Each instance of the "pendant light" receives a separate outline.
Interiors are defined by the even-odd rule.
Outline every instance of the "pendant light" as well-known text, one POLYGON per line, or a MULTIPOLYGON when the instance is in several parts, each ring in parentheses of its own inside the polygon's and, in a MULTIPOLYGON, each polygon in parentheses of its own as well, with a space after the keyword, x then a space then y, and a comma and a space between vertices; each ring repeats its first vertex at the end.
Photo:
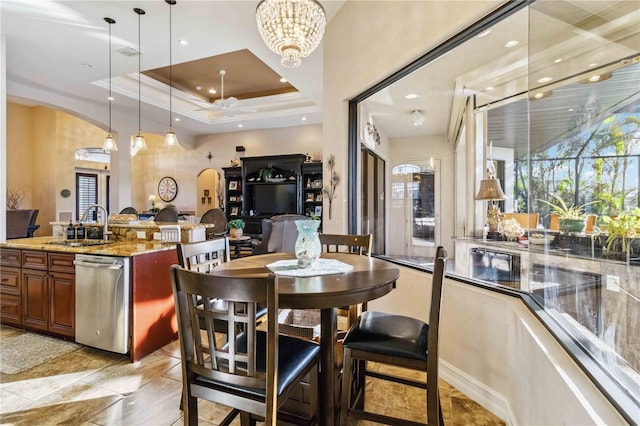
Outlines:
POLYGON ((169 49, 169 94, 170 105, 169 112, 169 128, 166 134, 164 142, 164 147, 170 147, 179 146, 179 144, 175 133, 172 127, 172 11, 171 13, 172 6, 176 4, 176 0, 165 0, 166 3, 169 4, 169 49))
POLYGON ((104 19, 109 25, 109 94, 108 98, 109 106, 109 130, 108 134, 105 139, 103 146, 103 151, 107 152, 114 151, 118 150, 117 144, 112 136, 112 125, 111 121, 112 117, 112 96, 111 61, 111 43, 112 39, 111 34, 111 25, 117 22, 111 18, 105 17, 104 19))
POLYGON ((138 15, 138 122, 139 126, 137 135, 135 137, 135 146, 138 151, 142 151, 147 150, 147 145, 144 137, 141 133, 141 58, 142 52, 141 48, 140 27, 140 17, 145 14, 145 10, 138 8, 133 8, 134 12, 138 15))

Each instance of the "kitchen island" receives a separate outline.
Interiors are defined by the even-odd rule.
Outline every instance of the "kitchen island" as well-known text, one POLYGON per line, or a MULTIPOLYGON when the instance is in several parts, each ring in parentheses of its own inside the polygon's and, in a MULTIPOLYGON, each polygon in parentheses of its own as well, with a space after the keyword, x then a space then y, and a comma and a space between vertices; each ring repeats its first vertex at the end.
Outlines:
POLYGON ((76 254, 124 257, 130 259, 129 330, 129 353, 131 361, 136 361, 177 338, 177 326, 169 271, 170 265, 178 263, 175 243, 162 244, 158 241, 136 240, 111 241, 107 243, 75 247, 66 245, 63 238, 50 236, 10 240, 0 244, 0 273, 2 280, 0 287, 2 309, 0 315, 1 323, 70 339, 75 339, 75 271, 73 261, 76 254))

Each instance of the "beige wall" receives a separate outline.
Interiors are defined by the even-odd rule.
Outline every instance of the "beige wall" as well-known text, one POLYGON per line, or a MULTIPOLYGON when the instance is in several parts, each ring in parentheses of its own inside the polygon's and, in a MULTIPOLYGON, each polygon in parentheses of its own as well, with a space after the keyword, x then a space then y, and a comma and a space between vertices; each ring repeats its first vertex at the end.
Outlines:
MULTIPOLYGON (((35 235, 52 235, 50 222, 57 221, 57 211, 75 211, 75 171, 79 168, 105 172, 105 164, 75 160, 75 149, 90 147, 101 147, 105 134, 103 130, 79 118, 66 113, 45 107, 30 107, 8 102, 7 107, 8 126, 7 133, 7 188, 19 187, 25 189, 25 201, 22 208, 36 208, 40 210, 37 222, 41 226, 35 235), (69 189, 72 193, 71 197, 65 199, 60 195, 61 189, 69 189)), ((223 177, 223 167, 228 167, 232 159, 238 155, 253 156, 322 152, 322 125, 311 125, 256 131, 247 131, 216 135, 205 135, 199 138, 195 149, 173 148, 163 148, 164 135, 144 134, 148 145, 148 151, 140 152, 131 160, 131 204, 140 211, 151 208, 148 198, 151 193, 157 195, 157 184, 164 175, 174 177, 178 183, 178 196, 171 202, 180 210, 201 212, 217 205, 215 193, 211 190, 212 205, 201 205, 202 190, 198 190, 198 177, 204 171, 210 169, 217 171, 223 177), (242 145, 247 150, 243 153, 236 153, 236 147, 242 145), (211 151, 212 159, 206 158, 211 151)), ((128 139, 119 143, 120 151, 128 150, 128 139)), ((112 206, 114 212, 125 206, 112 206)))
MULTIPOLYGON (((256 156, 290 154, 304 154, 322 150, 322 125, 311 125, 255 131, 246 131, 222 134, 203 135, 197 139, 195 150, 187 150, 181 147, 175 148, 162 147, 164 135, 145 134, 149 150, 138 153, 132 160, 132 204, 139 210, 145 210, 151 207, 147 200, 150 194, 157 194, 157 186, 160 179, 165 176, 170 176, 176 179, 178 186, 178 195, 172 203, 180 210, 189 210, 202 211, 201 198, 203 192, 198 190, 198 177, 204 170, 211 169, 218 171, 224 179, 223 167, 229 167, 233 158, 256 156), (245 146, 245 153, 236 153, 236 146, 245 146), (211 151, 212 159, 206 158, 211 151)), ((212 191, 211 196, 216 197, 212 191)))
POLYGON ((80 166, 91 169, 103 169, 104 165, 96 163, 80 162, 75 160, 75 150, 83 147, 100 146, 105 133, 97 127, 67 113, 44 107, 30 107, 8 102, 7 107, 8 126, 7 133, 7 188, 22 187, 25 191, 25 202, 22 207, 40 209, 37 222, 40 226, 35 235, 51 235, 52 231, 49 222, 56 220, 56 211, 75 211, 75 183, 74 174, 75 168, 80 166), (60 194, 62 189, 72 190, 72 196, 65 199, 60 194))
MULTIPOLYGON (((347 1, 328 26, 324 39, 324 103, 323 107, 324 155, 335 154, 337 171, 343 178, 347 176, 347 150, 348 100, 381 80, 487 14, 503 2, 497 1, 347 1)), ((332 221, 326 219, 322 229, 331 232, 347 232, 347 184, 345 179, 337 188, 337 197, 333 204, 332 221)))

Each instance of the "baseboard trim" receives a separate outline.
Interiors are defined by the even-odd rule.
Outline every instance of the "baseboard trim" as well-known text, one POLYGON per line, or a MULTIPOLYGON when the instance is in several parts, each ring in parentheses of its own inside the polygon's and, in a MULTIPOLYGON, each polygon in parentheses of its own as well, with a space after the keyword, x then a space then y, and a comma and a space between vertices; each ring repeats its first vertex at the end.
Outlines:
POLYGON ((441 360, 440 364, 439 374, 442 379, 497 416, 503 420, 508 426, 517 425, 514 415, 506 398, 467 374, 453 366, 441 360))

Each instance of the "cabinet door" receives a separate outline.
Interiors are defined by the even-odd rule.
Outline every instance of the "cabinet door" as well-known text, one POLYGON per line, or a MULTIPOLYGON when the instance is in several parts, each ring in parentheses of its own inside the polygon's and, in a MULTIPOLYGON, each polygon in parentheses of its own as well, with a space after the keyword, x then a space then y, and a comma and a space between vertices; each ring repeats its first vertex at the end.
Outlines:
POLYGON ((28 328, 46 331, 48 328, 49 308, 48 297, 48 277, 46 271, 40 270, 22 269, 22 273, 23 325, 28 328))
POLYGON ((49 277, 49 320, 49 331, 58 334, 75 337, 75 274, 52 272, 49 277))

